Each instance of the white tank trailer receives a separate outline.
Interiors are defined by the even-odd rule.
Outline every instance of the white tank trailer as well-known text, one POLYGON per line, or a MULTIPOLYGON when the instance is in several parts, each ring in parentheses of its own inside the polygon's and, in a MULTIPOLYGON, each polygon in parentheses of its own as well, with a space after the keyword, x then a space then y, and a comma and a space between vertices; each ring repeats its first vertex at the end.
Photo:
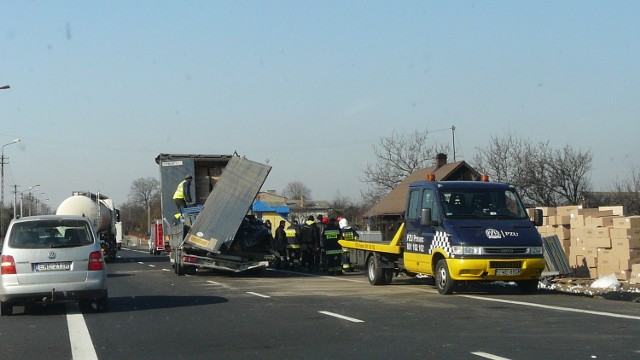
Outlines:
POLYGON ((115 208, 112 199, 104 195, 87 192, 74 191, 71 196, 64 200, 57 208, 56 214, 61 215, 75 215, 87 217, 92 219, 93 225, 100 239, 104 256, 106 261, 111 261, 115 259, 117 250, 117 244, 116 239, 118 236, 117 232, 120 221, 119 216, 119 210, 115 208))

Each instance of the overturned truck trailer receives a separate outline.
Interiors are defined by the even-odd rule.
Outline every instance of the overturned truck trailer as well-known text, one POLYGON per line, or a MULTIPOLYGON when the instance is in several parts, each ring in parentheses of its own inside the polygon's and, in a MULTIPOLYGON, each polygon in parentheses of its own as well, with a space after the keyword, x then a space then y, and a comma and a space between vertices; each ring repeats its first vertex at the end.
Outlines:
POLYGON ((272 167, 236 156, 222 155, 180 155, 162 154, 155 158, 161 169, 162 205, 166 244, 170 248, 171 260, 177 275, 195 274, 197 267, 237 272, 265 268, 276 259, 276 254, 271 247, 271 235, 267 227, 248 211, 272 167), (173 194, 177 186, 188 174, 193 176, 195 185, 192 189, 192 199, 197 200, 195 206, 185 209, 180 220, 175 217, 178 210, 173 201, 173 194), (205 198, 204 204, 199 203, 205 198))

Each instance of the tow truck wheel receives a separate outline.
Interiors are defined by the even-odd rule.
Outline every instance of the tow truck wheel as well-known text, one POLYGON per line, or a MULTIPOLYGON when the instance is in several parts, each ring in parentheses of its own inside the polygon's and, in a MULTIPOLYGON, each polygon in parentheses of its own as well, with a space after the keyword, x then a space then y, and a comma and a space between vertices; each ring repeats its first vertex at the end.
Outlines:
POLYGON ((384 279, 383 283, 386 285, 388 285, 392 283, 393 277, 394 276, 393 269, 389 269, 385 268, 384 270, 383 268, 383 275, 384 279))
POLYGON ((383 269, 379 268, 377 262, 375 255, 372 254, 368 259, 367 264, 367 271, 368 279, 371 285, 380 285, 384 283, 384 276, 383 269))
POLYGON ((442 259, 437 262, 436 267, 436 272, 435 281, 437 289, 440 294, 446 295, 451 293, 456 282, 451 278, 446 261, 445 259, 442 259))

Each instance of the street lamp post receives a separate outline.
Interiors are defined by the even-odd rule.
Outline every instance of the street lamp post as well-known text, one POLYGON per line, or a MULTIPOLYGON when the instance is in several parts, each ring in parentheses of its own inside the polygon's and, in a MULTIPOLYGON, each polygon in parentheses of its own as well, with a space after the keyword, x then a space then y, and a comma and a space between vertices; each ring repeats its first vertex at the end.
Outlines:
MULTIPOLYGON (((35 201, 34 208, 34 213, 33 215, 38 215, 39 203, 38 195, 36 194, 34 194, 35 201)), ((31 209, 33 202, 33 201, 30 201, 29 206, 29 216, 32 216, 32 213, 31 209)), ((41 195, 45 195, 44 191, 39 194, 41 195)), ((33 198, 31 199, 33 200, 33 198)))
POLYGON ((23 200, 24 196, 23 194, 28 191, 29 191, 29 195, 31 192, 31 190, 35 188, 41 186, 38 184, 36 184, 21 192, 20 193, 20 216, 22 219, 23 213, 23 200))
MULTIPOLYGON (((18 139, 14 140, 2 146, 0 154, 0 233, 4 232, 4 220, 3 216, 4 208, 4 165, 5 163, 4 148, 9 145, 18 143, 22 140, 18 139)), ((8 88, 8 84, 7 86, 6 88, 8 88)), ((6 87, 1 87, 4 88, 6 87)))

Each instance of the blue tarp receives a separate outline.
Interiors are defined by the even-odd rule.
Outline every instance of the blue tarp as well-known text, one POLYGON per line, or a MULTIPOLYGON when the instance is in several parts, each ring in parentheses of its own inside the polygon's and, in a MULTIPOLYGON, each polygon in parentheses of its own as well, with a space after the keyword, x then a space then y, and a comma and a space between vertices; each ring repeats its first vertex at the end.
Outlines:
POLYGON ((290 211, 289 206, 270 206, 259 200, 254 200, 252 207, 252 212, 274 212, 286 219, 290 211))

